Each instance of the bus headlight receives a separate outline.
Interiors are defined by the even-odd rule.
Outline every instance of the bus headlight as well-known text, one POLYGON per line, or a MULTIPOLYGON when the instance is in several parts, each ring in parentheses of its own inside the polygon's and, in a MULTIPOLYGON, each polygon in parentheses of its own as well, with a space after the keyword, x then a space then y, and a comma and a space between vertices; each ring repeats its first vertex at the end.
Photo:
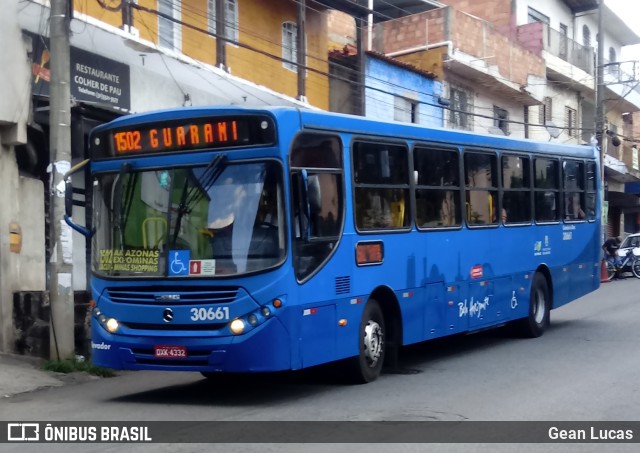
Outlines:
POLYGON ((105 326, 106 330, 111 333, 115 333, 118 330, 119 324, 117 320, 113 318, 110 318, 106 321, 105 326))
POLYGON ((238 335, 243 333, 245 329, 245 324, 243 320, 239 319, 234 319, 230 324, 230 329, 232 333, 238 335))

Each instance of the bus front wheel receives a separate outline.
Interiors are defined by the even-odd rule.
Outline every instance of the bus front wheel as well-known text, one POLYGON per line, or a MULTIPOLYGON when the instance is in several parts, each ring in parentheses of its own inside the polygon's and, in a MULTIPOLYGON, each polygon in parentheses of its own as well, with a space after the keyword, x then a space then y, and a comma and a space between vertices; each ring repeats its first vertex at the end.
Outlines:
POLYGON ((540 273, 535 273, 531 288, 528 317, 520 320, 515 324, 516 329, 518 333, 525 337, 534 338, 540 337, 544 332, 548 326, 550 321, 550 309, 551 303, 549 290, 546 278, 540 273))
POLYGON ((386 333, 384 316, 381 308, 378 302, 374 299, 370 299, 365 306, 360 324, 358 342, 359 355, 350 359, 349 376, 354 383, 367 383, 375 380, 381 373, 383 365, 386 347, 385 338, 386 333))

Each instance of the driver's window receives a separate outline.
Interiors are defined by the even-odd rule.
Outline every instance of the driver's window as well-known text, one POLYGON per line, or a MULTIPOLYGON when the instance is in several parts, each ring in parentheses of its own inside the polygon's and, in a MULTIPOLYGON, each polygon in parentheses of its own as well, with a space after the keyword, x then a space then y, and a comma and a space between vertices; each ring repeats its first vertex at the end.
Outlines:
POLYGON ((344 218, 344 206, 342 180, 342 162, 341 143, 337 137, 320 134, 302 134, 295 140, 291 154, 291 177, 293 201, 292 206, 292 218, 294 245, 294 260, 297 278, 302 280, 308 277, 324 263, 334 249, 338 241, 344 218))

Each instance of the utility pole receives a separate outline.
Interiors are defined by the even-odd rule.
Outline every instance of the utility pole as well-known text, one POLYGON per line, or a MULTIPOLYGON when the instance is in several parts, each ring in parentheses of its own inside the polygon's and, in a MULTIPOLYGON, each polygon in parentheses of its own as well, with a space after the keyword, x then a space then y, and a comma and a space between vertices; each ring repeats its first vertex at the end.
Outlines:
POLYGON ((64 220, 65 205, 63 176, 70 168, 71 156, 70 107, 70 41, 69 37, 70 23, 68 0, 51 0, 50 21, 50 155, 51 166, 50 207, 50 238, 52 250, 50 265, 49 289, 50 297, 50 358, 59 360, 74 359, 74 300, 72 280, 72 255, 71 230, 64 220))
MULTIPOLYGON (((600 0, 598 7, 598 33, 597 48, 596 71, 596 104, 595 135, 596 141, 599 148, 600 156, 601 201, 601 207, 605 207, 604 153, 604 92, 604 43, 603 12, 602 14, 604 0, 600 0)), ((605 240, 607 221, 607 215, 601 215, 601 240, 605 240)))

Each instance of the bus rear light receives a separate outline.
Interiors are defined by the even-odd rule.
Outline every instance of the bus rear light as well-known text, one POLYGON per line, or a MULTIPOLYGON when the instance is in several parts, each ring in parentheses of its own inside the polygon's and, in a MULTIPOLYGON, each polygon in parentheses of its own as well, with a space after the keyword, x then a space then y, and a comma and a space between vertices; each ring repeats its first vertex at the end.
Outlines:
POLYGON ((339 326, 342 327, 346 326, 348 322, 347 319, 340 319, 338 323, 339 326))
POLYGON ((266 318, 268 318, 271 314, 271 310, 269 309, 270 308, 266 306, 261 308, 261 314, 266 318))
POLYGON ((107 319, 105 315, 104 314, 100 314, 98 317, 98 321, 102 324, 104 324, 105 323, 107 319))
POLYGON ((99 307, 94 307, 96 308, 93 308, 92 312, 95 317, 99 317, 101 314, 101 309, 100 311, 99 307))
POLYGON ((247 319, 249 324, 252 326, 256 326, 258 323, 258 319, 256 315, 254 314, 250 314, 247 319))
POLYGON ((277 309, 282 307, 283 303, 281 299, 275 299, 272 304, 274 307, 275 308, 277 309))

